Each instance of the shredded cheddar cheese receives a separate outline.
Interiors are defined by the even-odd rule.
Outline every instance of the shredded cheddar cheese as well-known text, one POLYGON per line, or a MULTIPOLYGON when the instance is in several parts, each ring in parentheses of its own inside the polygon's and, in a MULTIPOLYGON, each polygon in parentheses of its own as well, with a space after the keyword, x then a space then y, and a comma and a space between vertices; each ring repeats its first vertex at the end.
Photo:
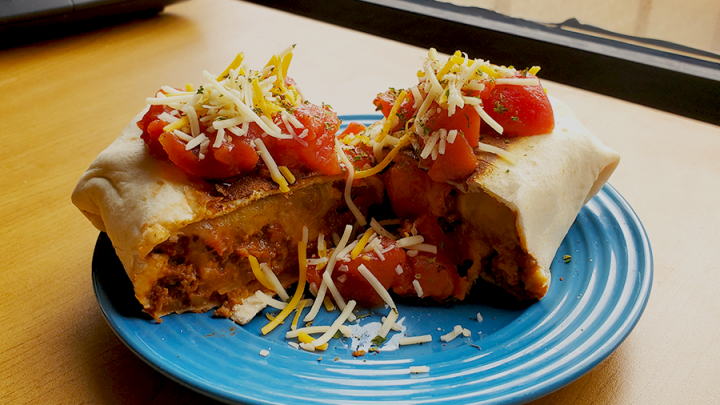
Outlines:
MULTIPOLYGON (((315 339, 306 333, 301 331, 298 335, 298 339, 303 343, 308 344, 314 343, 315 339)), ((319 350, 323 351, 327 349, 328 348, 328 344, 326 341, 326 343, 319 345, 309 345, 306 347, 311 347, 315 350, 319 350)))
POLYGON ((358 243, 355 247, 351 252, 351 258, 355 260, 364 249, 370 238, 373 234, 374 232, 372 228, 367 229, 365 232, 358 243))
POLYGON ((256 257, 252 255, 247 255, 251 266, 251 269, 255 277, 261 285, 268 289, 273 290, 273 287, 269 280, 267 280, 259 265, 259 263, 256 257))
POLYGON ((295 309, 303 294, 305 287, 307 276, 306 253, 307 248, 306 244, 301 241, 298 244, 299 278, 295 293, 288 305, 268 324, 261 329, 261 332, 265 335, 274 329, 295 309))

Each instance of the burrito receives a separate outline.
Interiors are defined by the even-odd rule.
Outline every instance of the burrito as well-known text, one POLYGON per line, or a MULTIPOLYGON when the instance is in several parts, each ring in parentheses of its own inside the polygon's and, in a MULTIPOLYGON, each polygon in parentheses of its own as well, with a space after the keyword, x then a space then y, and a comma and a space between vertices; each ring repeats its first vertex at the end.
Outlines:
POLYGON ((244 325, 266 306, 290 299, 286 289, 307 280, 315 301, 306 321, 313 319, 328 290, 341 310, 351 300, 367 308, 385 303, 395 308, 390 295, 446 302, 464 299, 479 281, 496 284, 520 300, 541 299, 548 291, 550 262, 581 207, 602 187, 619 162, 619 155, 588 132, 563 103, 547 97, 537 77, 537 67, 519 71, 455 53, 444 63, 431 48, 414 87, 381 93, 374 103, 385 117, 369 127, 351 123, 339 134, 340 121, 329 105, 308 103, 287 74, 293 47, 273 56, 263 69, 249 70, 242 54, 219 76, 206 72, 203 86, 162 87, 113 143, 94 160, 73 191, 73 202, 97 229, 107 233, 145 311, 158 321, 169 313, 214 311, 244 325))

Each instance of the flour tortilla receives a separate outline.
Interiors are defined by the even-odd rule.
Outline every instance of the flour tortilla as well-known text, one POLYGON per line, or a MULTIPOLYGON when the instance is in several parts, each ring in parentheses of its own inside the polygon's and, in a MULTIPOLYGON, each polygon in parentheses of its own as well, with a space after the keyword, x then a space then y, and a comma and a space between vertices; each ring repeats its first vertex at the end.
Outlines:
MULTIPOLYGON (((531 284, 524 287, 530 290, 535 289, 539 299, 546 292, 550 281, 550 265, 561 243, 581 209, 603 186, 619 163, 620 157, 618 153, 604 144, 587 130, 577 119, 569 106, 550 96, 556 123, 552 133, 545 135, 511 138, 506 150, 517 157, 518 163, 514 165, 493 155, 483 152, 484 160, 478 169, 465 183, 456 185, 466 193, 459 196, 458 203, 463 218, 483 227, 482 220, 494 220, 483 216, 482 210, 486 200, 481 197, 486 195, 507 207, 515 216, 515 224, 510 224, 517 234, 503 237, 515 237, 520 246, 537 265, 531 284)), ((500 228, 509 229, 501 224, 500 228)))

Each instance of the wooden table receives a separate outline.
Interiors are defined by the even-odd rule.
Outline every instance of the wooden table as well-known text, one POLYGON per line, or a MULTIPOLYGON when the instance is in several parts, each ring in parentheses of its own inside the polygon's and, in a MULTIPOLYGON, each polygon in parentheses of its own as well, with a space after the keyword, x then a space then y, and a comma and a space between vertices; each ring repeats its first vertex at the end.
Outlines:
MULTIPOLYGON (((2 118, 0 158, 1 226, 0 317, 0 404, 199 404, 212 402, 154 371, 121 343, 104 320, 93 293, 90 275, 93 249, 99 233, 70 202, 71 190, 88 165, 117 135, 162 84, 202 83, 201 70, 219 72, 242 50, 253 65, 259 65, 291 43, 298 43, 291 72, 310 101, 330 103, 340 114, 373 113, 372 98, 388 86, 409 87, 424 50, 239 1, 221 0, 193 0, 168 7, 160 16, 71 37, 0 51, 0 109, 2 118)), ((656 279, 645 313, 626 341, 604 362, 572 384, 536 402, 540 404, 635 404, 720 403, 720 267, 717 256, 720 233, 720 128, 548 82, 549 92, 568 103, 590 130, 622 154, 622 161, 610 182, 627 199, 644 223, 653 247, 656 279)))

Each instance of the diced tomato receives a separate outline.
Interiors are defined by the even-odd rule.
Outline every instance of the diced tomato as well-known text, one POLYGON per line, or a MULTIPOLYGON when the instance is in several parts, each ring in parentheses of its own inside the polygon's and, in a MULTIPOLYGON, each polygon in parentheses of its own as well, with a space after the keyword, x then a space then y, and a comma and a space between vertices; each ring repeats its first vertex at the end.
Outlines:
MULTIPOLYGON (((328 106, 320 106, 306 103, 294 108, 294 114, 303 126, 302 130, 292 127, 296 134, 302 133, 306 128, 307 132, 302 139, 282 140, 266 135, 255 122, 249 124, 248 134, 241 136, 230 136, 231 142, 226 138, 218 148, 209 146, 201 158, 198 146, 190 150, 185 150, 185 143, 173 134, 163 132, 168 123, 158 118, 163 112, 171 112, 172 108, 168 106, 151 106, 149 110, 136 125, 143 130, 141 137, 147 145, 150 153, 161 160, 169 160, 188 174, 212 180, 230 179, 254 171, 259 158, 251 141, 256 138, 262 138, 277 164, 287 166, 292 169, 328 175, 335 175, 341 172, 334 149, 335 145, 335 134, 341 122, 328 106)), ((207 136, 211 145, 214 144, 216 133, 206 131, 206 124, 201 123, 200 131, 207 136)), ((285 127, 278 113, 274 121, 286 133, 291 133, 290 129, 285 127)), ((294 85, 293 79, 286 78, 286 85, 294 85)))
POLYGON ((431 298, 439 302, 444 301, 452 296, 460 300, 464 299, 471 286, 467 279, 459 276, 455 263, 460 257, 458 248, 442 231, 437 222, 437 218, 430 216, 424 216, 414 222, 417 232, 425 238, 425 243, 431 244, 439 248, 437 254, 421 252, 414 257, 407 258, 403 273, 396 278, 392 288, 395 293, 402 296, 418 296, 412 281, 417 280, 422 288, 423 294, 422 298, 431 298))
MULTIPOLYGON (((348 158, 356 170, 361 170, 368 166, 372 166, 374 162, 372 147, 371 147, 363 142, 359 142, 356 146, 351 149, 346 149, 345 152, 348 158)), ((355 122, 351 122, 348 126, 338 137, 341 140, 350 135, 356 135, 360 134, 368 128, 364 125, 355 122)))
POLYGON ((258 159, 257 153, 249 144, 250 140, 246 138, 234 137, 232 143, 224 141, 219 148, 209 147, 202 160, 195 150, 185 150, 185 143, 172 134, 162 133, 158 139, 169 158, 174 164, 187 173, 200 177, 210 179, 227 179, 253 171, 258 159))
POLYGON ((148 146, 149 152, 158 159, 166 160, 168 157, 158 139, 163 132, 163 129, 168 123, 157 118, 162 113, 171 109, 168 107, 157 105, 152 105, 149 110, 137 124, 137 125, 143 132, 141 137, 148 146))
MULTIPOLYGON (((396 114, 398 118, 398 122, 390 131, 390 133, 394 132, 405 127, 407 122, 415 113, 414 105, 415 101, 412 93, 408 91, 405 98, 400 105, 396 114)), ((376 111, 379 111, 387 118, 391 111, 401 91, 391 89, 383 93, 378 94, 373 103, 376 107, 376 111)))
POLYGON ((458 181, 466 178, 474 172, 478 164, 478 162, 471 147, 465 137, 457 136, 454 143, 446 143, 445 154, 438 154, 437 159, 433 162, 428 172, 429 177, 436 182, 458 181))
POLYGON ((548 98, 541 85, 535 86, 501 85, 496 85, 489 94, 487 98, 483 100, 484 110, 503 127, 503 136, 529 136, 550 133, 554 127, 554 115, 548 98))
MULTIPOLYGON (((341 172, 340 166, 335 153, 335 135, 340 125, 340 121, 335 113, 327 106, 321 106, 307 103, 299 105, 294 111, 294 115, 308 131, 307 135, 300 141, 296 139, 279 139, 269 136, 262 137, 263 141, 277 164, 281 166, 286 166, 291 169, 297 169, 327 175, 335 175, 341 172)), ((274 121, 282 130, 285 126, 278 115, 274 121)), ((293 129, 297 133, 302 132, 302 129, 293 129)), ((263 136, 256 133, 250 137, 263 136)), ((284 133, 291 133, 286 127, 284 133)))
POLYGON ((453 240, 448 237, 442 229, 439 223, 438 217, 433 215, 423 215, 414 221, 414 225, 418 233, 424 237, 424 243, 437 246, 439 250, 438 254, 447 255, 453 263, 458 264, 462 261, 462 255, 458 244, 453 240))
POLYGON ((423 292, 422 298, 431 298, 438 302, 442 302, 452 295, 454 288, 454 279, 453 275, 457 276, 457 271, 453 272, 454 266, 449 261, 441 259, 436 255, 424 252, 421 252, 414 257, 409 257, 404 268, 404 272, 398 276, 392 286, 393 292, 404 297, 417 297, 417 292, 413 284, 413 280, 418 280, 423 292))
MULTIPOLYGON (((338 261, 332 274, 332 278, 341 295, 346 300, 355 300, 359 306, 366 308, 374 308, 382 305, 384 301, 382 299, 365 277, 359 272, 358 267, 362 264, 376 277, 386 290, 390 288, 397 276, 396 267, 405 265, 406 256, 404 250, 395 246, 394 241, 380 237, 383 248, 383 260, 373 251, 361 254, 348 262, 338 261)), ((315 283, 316 288, 320 286, 325 269, 318 270, 312 265, 308 270, 308 279, 310 283, 315 283)))
MULTIPOLYGON (((481 120, 479 115, 471 105, 467 104, 462 108, 456 108, 455 113, 449 117, 447 110, 443 109, 438 113, 433 114, 425 124, 428 128, 430 133, 442 129, 449 131, 454 129, 459 132, 458 136, 462 135, 466 139, 468 144, 472 147, 476 147, 478 144, 481 124, 481 120)), ((430 108, 437 108, 437 104, 433 103, 430 108)))
POLYGON ((383 176, 384 185, 393 210, 398 217, 412 219, 428 214, 439 216, 444 216, 451 208, 447 206, 453 189, 449 184, 435 182, 431 180, 426 171, 418 167, 417 163, 413 158, 403 155, 396 158, 396 162, 383 176))
POLYGON ((346 128, 338 137, 341 139, 348 135, 352 134, 356 135, 361 133, 367 129, 368 128, 364 125, 356 122, 350 122, 346 128))

